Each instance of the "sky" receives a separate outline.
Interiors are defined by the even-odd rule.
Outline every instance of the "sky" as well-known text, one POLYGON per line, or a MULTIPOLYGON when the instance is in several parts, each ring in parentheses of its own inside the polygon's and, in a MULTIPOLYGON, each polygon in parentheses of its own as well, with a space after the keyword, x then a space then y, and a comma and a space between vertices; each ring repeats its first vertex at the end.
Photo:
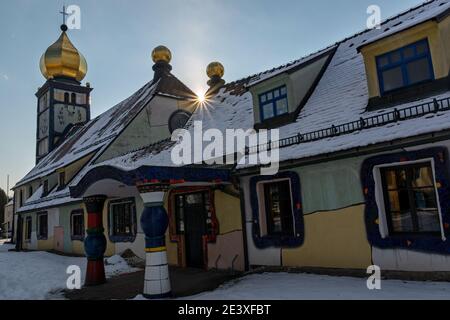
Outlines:
POLYGON ((151 54, 152 49, 159 45, 164 45, 171 49, 173 73, 196 93, 204 92, 207 87, 206 67, 210 61, 220 61, 225 67, 225 81, 233 81, 297 59, 325 47, 366 28, 367 7, 373 4, 380 6, 383 20, 424 1, 420 0, 186 0, 15 0, 0 2, 0 188, 6 189, 7 175, 10 175, 10 187, 33 168, 35 161, 36 112, 36 90, 46 82, 39 70, 39 59, 46 49, 59 37, 62 20, 61 10, 63 5, 78 5, 81 10, 81 30, 69 30, 69 38, 87 59, 89 70, 84 82, 90 82, 93 88, 91 110, 93 118, 132 94, 153 77, 151 54))

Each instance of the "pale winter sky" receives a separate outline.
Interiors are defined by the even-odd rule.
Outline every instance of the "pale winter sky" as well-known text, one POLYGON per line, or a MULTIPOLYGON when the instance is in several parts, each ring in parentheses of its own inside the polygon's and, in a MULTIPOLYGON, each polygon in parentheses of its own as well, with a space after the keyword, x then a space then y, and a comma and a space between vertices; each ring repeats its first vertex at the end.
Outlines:
POLYGON ((286 63, 322 48, 365 28, 367 17, 366 8, 373 3, 381 7, 383 19, 423 2, 419 0, 206 0, 65 0, 17 0, 0 2, 0 187, 6 190, 6 175, 11 174, 11 186, 35 165, 36 101, 35 92, 45 81, 39 70, 39 59, 48 46, 59 37, 62 5, 77 4, 81 9, 81 30, 70 30, 69 35, 75 45, 86 57, 90 69, 84 82, 90 82, 94 88, 92 96, 92 115, 95 117, 130 95, 153 77, 150 53, 155 46, 162 44, 171 48, 173 72, 195 92, 203 92, 206 86, 205 68, 210 61, 220 60, 226 68, 225 80, 232 81, 286 63))

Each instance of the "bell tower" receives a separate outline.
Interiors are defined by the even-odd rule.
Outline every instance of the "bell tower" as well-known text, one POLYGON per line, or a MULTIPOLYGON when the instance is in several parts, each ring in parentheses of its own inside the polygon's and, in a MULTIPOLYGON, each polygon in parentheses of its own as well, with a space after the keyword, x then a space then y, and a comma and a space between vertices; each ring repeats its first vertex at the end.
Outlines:
POLYGON ((67 34, 68 27, 64 23, 61 27, 62 32, 58 40, 48 48, 41 58, 40 63, 40 68, 43 75, 47 80, 45 84, 37 91, 36 96, 38 101, 37 106, 36 158, 36 163, 56 148, 76 130, 76 129, 90 120, 90 93, 92 89, 88 83, 84 87, 81 83, 87 73, 87 63, 84 57, 74 46, 71 42, 67 34))

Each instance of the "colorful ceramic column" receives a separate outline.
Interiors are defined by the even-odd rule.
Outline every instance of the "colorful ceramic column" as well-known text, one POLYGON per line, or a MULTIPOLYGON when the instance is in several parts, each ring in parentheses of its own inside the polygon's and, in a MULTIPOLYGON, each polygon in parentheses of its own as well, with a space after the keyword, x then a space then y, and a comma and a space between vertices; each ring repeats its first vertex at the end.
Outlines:
POLYGON ((144 203, 144 209, 140 220, 143 231, 145 233, 146 261, 144 289, 144 297, 151 299, 159 299, 171 296, 171 288, 167 258, 167 253, 165 241, 165 234, 168 227, 168 216, 163 204, 164 194, 168 189, 168 185, 162 184, 153 184, 151 185, 139 186, 139 190, 144 203))
POLYGON ((87 236, 84 242, 85 252, 88 260, 85 283, 86 286, 92 286, 102 284, 106 282, 104 264, 104 255, 106 248, 106 239, 104 233, 103 223, 102 220, 104 203, 107 197, 105 196, 93 196, 84 199, 84 203, 88 214, 88 219, 87 236))

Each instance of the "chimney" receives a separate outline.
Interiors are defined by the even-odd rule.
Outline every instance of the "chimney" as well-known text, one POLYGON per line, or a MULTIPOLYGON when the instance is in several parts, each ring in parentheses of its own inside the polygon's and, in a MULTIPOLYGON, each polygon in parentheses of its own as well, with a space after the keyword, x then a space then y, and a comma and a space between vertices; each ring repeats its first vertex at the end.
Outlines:
POLYGON ((210 79, 207 83, 209 86, 209 88, 205 96, 207 97, 216 94, 221 87, 225 84, 225 82, 222 78, 224 75, 224 69, 223 65, 219 62, 211 62, 207 67, 206 71, 207 75, 210 79))
POLYGON ((153 69, 154 71, 154 81, 156 81, 160 79, 163 75, 165 75, 169 74, 172 69, 170 62, 172 58, 172 56, 171 52, 167 47, 163 46, 158 46, 153 50, 152 55, 152 59, 154 63, 153 69))

